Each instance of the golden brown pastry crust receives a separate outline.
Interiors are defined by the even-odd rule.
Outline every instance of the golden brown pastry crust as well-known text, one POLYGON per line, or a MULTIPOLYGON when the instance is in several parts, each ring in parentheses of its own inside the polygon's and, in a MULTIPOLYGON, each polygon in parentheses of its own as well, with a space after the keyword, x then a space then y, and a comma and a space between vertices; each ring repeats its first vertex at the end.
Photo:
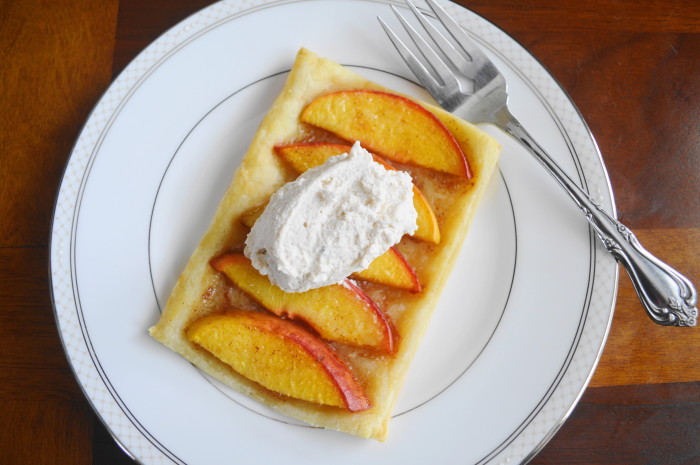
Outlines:
MULTIPOLYGON (((184 357, 202 370, 231 387, 254 397, 262 403, 287 415, 317 426, 341 431, 358 436, 386 440, 389 421, 398 392, 457 256, 482 194, 497 164, 500 146, 494 139, 472 125, 458 119, 439 108, 420 102, 443 121, 452 132, 464 151, 474 175, 470 182, 451 192, 448 211, 437 212, 443 237, 439 245, 430 245, 420 263, 414 263, 424 291, 416 295, 407 293, 388 299, 384 309, 393 319, 400 338, 398 352, 392 357, 368 357, 346 349, 343 353, 364 385, 374 407, 362 412, 352 413, 342 409, 320 406, 279 396, 238 375, 215 358, 192 345, 184 336, 184 330, 191 321, 216 309, 226 298, 219 295, 223 280, 209 265, 209 260, 244 241, 247 230, 238 220, 246 210, 264 203, 274 191, 290 179, 290 173, 273 151, 273 145, 297 140, 301 137, 298 117, 304 107, 318 95, 342 89, 386 89, 331 61, 318 57, 306 49, 301 49, 284 88, 257 130, 250 147, 223 198, 207 231, 178 280, 159 322, 149 330, 155 339, 184 357)), ((384 291, 370 288, 369 293, 382 306, 384 291)), ((411 243, 404 247, 409 263, 418 253, 411 254, 411 243)), ((420 186, 428 196, 431 191, 430 186, 420 186)))

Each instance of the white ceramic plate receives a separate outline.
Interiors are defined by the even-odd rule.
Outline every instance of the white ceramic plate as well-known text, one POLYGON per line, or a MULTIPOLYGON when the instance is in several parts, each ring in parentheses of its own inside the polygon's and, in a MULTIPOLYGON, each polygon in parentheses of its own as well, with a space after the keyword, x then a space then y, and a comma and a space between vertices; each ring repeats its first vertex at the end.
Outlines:
MULTIPOLYGON (((495 129, 486 129, 503 143, 502 159, 399 400, 386 444, 308 427, 276 414, 214 382, 147 335, 185 262, 201 237, 258 124, 281 87, 298 49, 303 46, 396 90, 427 99, 375 21, 378 14, 393 22, 387 0, 255 0, 217 3, 180 23, 148 47, 116 80, 94 109, 73 150, 57 199, 51 242, 51 277, 56 317, 67 355, 87 398, 120 445, 141 463, 252 464, 516 463, 529 460, 557 430, 577 401, 597 364, 611 320, 617 285, 617 266, 597 244, 579 212, 533 159, 495 129)), ((447 8, 486 50, 509 80, 513 112, 568 173, 613 212, 614 206, 606 172, 592 136, 570 100, 537 61, 502 31, 460 6, 446 4, 447 8)))

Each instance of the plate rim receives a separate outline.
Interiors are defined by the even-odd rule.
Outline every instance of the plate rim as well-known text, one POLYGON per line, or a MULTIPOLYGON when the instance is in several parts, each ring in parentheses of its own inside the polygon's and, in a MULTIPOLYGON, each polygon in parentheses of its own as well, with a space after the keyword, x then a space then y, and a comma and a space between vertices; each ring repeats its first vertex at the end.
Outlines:
MULTIPOLYGON (((54 253, 57 249, 55 228, 58 214, 60 198, 64 191, 68 171, 75 160, 77 147, 84 138, 86 129, 92 123, 100 106, 139 58, 155 44, 160 42, 187 23, 216 7, 229 2, 224 0, 210 5, 190 15, 164 32, 136 56, 113 80, 94 105, 84 123, 65 163, 58 189, 56 193, 51 223, 48 265, 51 303, 62 346, 71 370, 86 399, 97 416, 118 445, 129 457, 140 463, 140 459, 134 455, 113 430, 86 389, 72 361, 65 338, 64 330, 57 307, 56 288, 54 273, 54 253)), ((469 12, 490 27, 495 28, 517 46, 531 59, 537 62, 547 76, 564 95, 576 114, 594 148, 597 159, 597 168, 602 170, 604 181, 610 201, 613 216, 617 217, 614 196, 608 173, 597 142, 583 116, 567 92, 550 71, 526 48, 504 30, 487 19, 467 8, 456 4, 448 4, 448 9, 458 8, 469 12)), ((615 266, 611 303, 607 324, 592 366, 579 392, 567 410, 555 426, 545 435, 540 443, 524 458, 523 464, 532 459, 551 439, 568 418, 578 403, 596 369, 609 334, 617 298, 619 269, 615 266)), ((272 7, 284 4, 334 0, 256 0, 252 6, 238 8, 234 12, 207 23, 204 27, 185 39, 177 41, 158 61, 166 60, 189 41, 195 39, 217 25, 244 15, 253 14, 262 7, 272 7)), ((120 103, 110 113, 110 119, 116 115, 129 96, 139 84, 147 79, 154 64, 151 64, 136 82, 129 85, 127 94, 118 99, 120 103)), ((78 197, 89 174, 91 163, 99 149, 94 148, 86 169, 79 171, 82 175, 78 197)), ((547 112, 553 116, 558 116, 536 86, 531 84, 530 88, 538 93, 538 99, 547 106, 547 112)), ((579 166, 579 160, 575 157, 576 170, 580 181, 584 182, 584 190, 589 191, 585 178, 579 166)), ((367 2, 385 4, 400 4, 392 0, 360 0, 367 2)), ((481 45, 486 46, 504 56, 501 52, 487 42, 480 41, 481 45)), ((106 133, 105 126, 101 124, 102 128, 97 147, 106 133)), ((574 145, 569 140, 567 131, 562 128, 561 133, 566 135, 567 146, 574 145)), ((490 457, 486 457, 478 463, 483 463, 499 455, 500 451, 490 457)), ((72 238, 76 221, 74 208, 74 216, 72 220, 71 235, 72 238)), ((512 64, 511 68, 521 73, 520 67, 512 64)), ((523 73, 522 77, 530 84, 530 79, 523 73)), ((583 326, 587 317, 582 315, 583 326)), ((559 127, 559 119, 553 118, 559 127)), ((592 242, 596 240, 590 232, 592 242)), ((572 352, 572 359, 576 352, 575 348, 572 352)), ((74 285, 70 289, 75 292, 74 285)), ((544 404, 550 399, 546 398, 544 404)), ((595 263, 590 264, 595 268, 595 263)))

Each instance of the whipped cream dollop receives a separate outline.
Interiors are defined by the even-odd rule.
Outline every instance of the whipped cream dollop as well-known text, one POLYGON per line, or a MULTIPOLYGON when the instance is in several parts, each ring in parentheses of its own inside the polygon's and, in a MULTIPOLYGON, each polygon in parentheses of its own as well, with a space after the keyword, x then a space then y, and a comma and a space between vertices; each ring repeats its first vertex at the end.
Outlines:
POLYGON ((352 273, 366 269, 373 260, 401 240, 404 234, 411 234, 416 230, 417 213, 413 204, 413 183, 410 175, 406 172, 388 170, 373 160, 372 155, 356 142, 348 153, 329 158, 325 163, 307 171, 294 181, 285 184, 271 198, 263 213, 255 223, 246 240, 244 252, 256 269, 284 291, 299 292, 341 282, 352 273))

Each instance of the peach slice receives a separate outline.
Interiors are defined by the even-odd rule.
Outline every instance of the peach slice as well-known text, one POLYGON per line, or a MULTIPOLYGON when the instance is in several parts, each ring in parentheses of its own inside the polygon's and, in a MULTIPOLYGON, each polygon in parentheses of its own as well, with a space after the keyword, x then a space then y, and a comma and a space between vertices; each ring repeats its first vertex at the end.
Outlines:
POLYGON ((262 214, 264 210, 267 205, 267 203, 251 208, 243 213, 240 219, 241 223, 249 228, 252 228, 254 224, 257 220, 262 214))
POLYGON ((349 152, 352 145, 324 142, 299 142, 290 144, 278 145, 274 147, 275 152, 297 172, 302 173, 314 167, 321 165, 331 157, 349 152))
POLYGON ((394 161, 421 166, 439 171, 469 178, 471 174, 465 155, 454 137, 446 126, 432 113, 417 103, 405 97, 385 92, 363 89, 332 92, 321 96, 312 101, 302 112, 300 116, 301 121, 326 130, 348 141, 359 140, 366 149, 394 161))
POLYGON ((440 229, 434 212, 424 195, 418 188, 414 186, 414 206, 417 212, 417 228, 413 235, 414 238, 439 245, 441 238, 440 229))
POLYGON ((304 321, 324 339, 362 347, 370 347, 382 353, 390 354, 394 352, 394 331, 390 322, 374 302, 358 287, 349 280, 345 280, 343 284, 335 284, 299 293, 286 293, 271 283, 269 279, 258 272, 244 255, 232 253, 213 258, 211 264, 216 270, 222 272, 228 279, 267 309, 276 315, 304 321))
MULTIPOLYGON (((309 169, 322 164, 330 157, 349 152, 351 146, 343 144, 314 142, 310 143, 299 143, 275 146, 276 153, 282 158, 295 170, 300 173, 304 172, 309 169)), ((440 231, 437 220, 433 211, 420 189, 414 186, 413 190, 414 196, 414 206, 417 212, 417 230, 413 233, 414 238, 437 244, 440 240, 440 231)), ((389 170, 397 169, 377 155, 373 155, 375 161, 389 170)))
POLYGON ((186 331, 187 339, 210 353, 242 375, 274 392, 313 403, 345 408, 355 413, 372 407, 369 400, 347 366, 327 343, 295 324, 267 313, 236 309, 209 315, 195 321, 186 331))
MULTIPOLYGON (((391 247, 388 251, 374 259, 366 269, 352 274, 353 278, 366 281, 406 290, 418 294, 421 290, 421 286, 414 269, 400 252, 395 247, 391 247)), ((241 222, 250 229, 264 210, 265 205, 261 205, 244 212, 241 218, 241 222)))
POLYGON ((364 270, 355 273, 351 276, 357 279, 390 286, 410 291, 414 293, 421 293, 421 285, 413 268, 399 251, 395 247, 391 247, 388 251, 378 257, 371 262, 369 267, 364 270))

